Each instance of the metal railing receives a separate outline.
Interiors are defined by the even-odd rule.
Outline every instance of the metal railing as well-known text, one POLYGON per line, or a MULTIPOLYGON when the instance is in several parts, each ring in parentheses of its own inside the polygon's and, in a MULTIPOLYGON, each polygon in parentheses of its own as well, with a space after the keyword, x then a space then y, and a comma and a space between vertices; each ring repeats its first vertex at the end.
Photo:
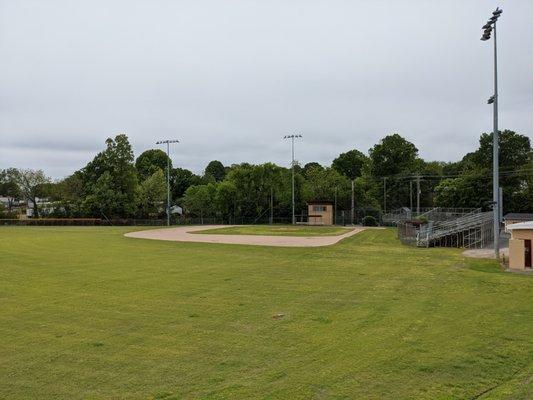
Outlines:
MULTIPOLYGON (((492 242, 492 212, 482 212, 478 209, 467 214, 448 220, 441 221, 435 220, 431 220, 427 223, 419 224, 414 224, 413 222, 405 221, 398 223, 398 238, 405 244, 415 245, 421 247, 430 247, 435 246, 475 248, 484 247, 492 242)), ((433 217, 429 213, 428 217, 433 217)))

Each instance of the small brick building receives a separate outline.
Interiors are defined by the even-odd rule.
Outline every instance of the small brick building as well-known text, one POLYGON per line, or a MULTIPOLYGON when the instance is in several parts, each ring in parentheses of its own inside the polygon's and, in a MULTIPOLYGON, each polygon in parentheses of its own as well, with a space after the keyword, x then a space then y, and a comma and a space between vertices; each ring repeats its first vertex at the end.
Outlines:
POLYGON ((533 240, 533 221, 516 223, 507 226, 507 230, 512 233, 509 242, 509 268, 517 270, 531 270, 533 262, 532 244, 533 240))
POLYGON ((333 210, 333 202, 325 201, 312 201, 307 203, 308 205, 308 225, 333 225, 334 221, 333 210))

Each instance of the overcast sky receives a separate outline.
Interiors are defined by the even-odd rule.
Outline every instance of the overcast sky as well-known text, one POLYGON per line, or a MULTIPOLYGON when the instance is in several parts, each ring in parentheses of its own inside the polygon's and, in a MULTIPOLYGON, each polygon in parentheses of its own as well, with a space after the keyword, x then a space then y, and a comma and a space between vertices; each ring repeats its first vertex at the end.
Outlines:
POLYGON ((498 4, 504 11, 498 26, 500 69, 500 127, 512 129, 533 137, 533 0, 441 0, 346 0, 216 1, 110 0, 62 1, 0 0, 0 167, 42 168, 53 178, 60 178, 87 164, 104 146, 105 138, 124 132, 129 136, 137 156, 160 139, 177 138, 182 142, 172 148, 173 164, 201 173, 208 160, 217 159, 226 164, 241 162, 290 164, 290 145, 281 138, 288 133, 304 134, 295 151, 299 162, 317 161, 326 165, 341 152, 354 148, 365 152, 384 135, 397 132, 416 144, 424 159, 451 161, 476 148, 480 132, 492 130, 492 111, 485 101, 492 93, 492 42, 480 42, 481 27, 498 4))

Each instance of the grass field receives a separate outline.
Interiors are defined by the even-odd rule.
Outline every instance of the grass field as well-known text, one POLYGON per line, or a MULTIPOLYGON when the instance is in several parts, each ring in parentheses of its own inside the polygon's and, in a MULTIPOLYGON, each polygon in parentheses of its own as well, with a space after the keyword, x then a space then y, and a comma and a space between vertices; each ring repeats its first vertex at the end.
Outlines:
POLYGON ((533 399, 533 277, 501 272, 493 260, 464 259, 457 249, 416 249, 398 245, 393 230, 367 230, 333 246, 320 248, 284 248, 152 241, 122 237, 131 228, 47 227, 0 227, 0 399, 475 399, 533 399))
POLYGON ((330 226, 280 225, 248 225, 246 226, 241 226, 218 228, 192 232, 190 233, 203 234, 220 234, 243 235, 260 235, 283 236, 337 236, 349 232, 350 228, 347 228, 335 226, 330 226))

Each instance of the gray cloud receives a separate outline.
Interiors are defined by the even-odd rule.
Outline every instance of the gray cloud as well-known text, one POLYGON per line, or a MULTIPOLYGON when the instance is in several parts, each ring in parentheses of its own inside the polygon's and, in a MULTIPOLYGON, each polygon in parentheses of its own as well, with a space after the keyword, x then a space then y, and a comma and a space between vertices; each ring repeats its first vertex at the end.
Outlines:
POLYGON ((138 154, 162 138, 179 138, 182 142, 173 148, 173 163, 200 173, 210 159, 219 159, 225 163, 273 161, 286 166, 291 148, 280 138, 290 132, 301 132, 305 138, 297 145, 297 158, 303 162, 316 161, 328 164, 337 154, 355 147, 365 152, 384 135, 397 131, 415 143, 424 159, 455 160, 476 147, 480 132, 491 130, 491 110, 484 102, 491 93, 491 44, 479 41, 482 24, 498 4, 505 10, 499 28, 501 93, 501 126, 532 136, 533 128, 533 54, 531 50, 533 4, 530 0, 499 1, 372 1, 162 1, 12 1, 0 0, 0 168, 11 166, 41 168, 57 178, 80 168, 104 147, 104 138, 126 131, 138 154))

